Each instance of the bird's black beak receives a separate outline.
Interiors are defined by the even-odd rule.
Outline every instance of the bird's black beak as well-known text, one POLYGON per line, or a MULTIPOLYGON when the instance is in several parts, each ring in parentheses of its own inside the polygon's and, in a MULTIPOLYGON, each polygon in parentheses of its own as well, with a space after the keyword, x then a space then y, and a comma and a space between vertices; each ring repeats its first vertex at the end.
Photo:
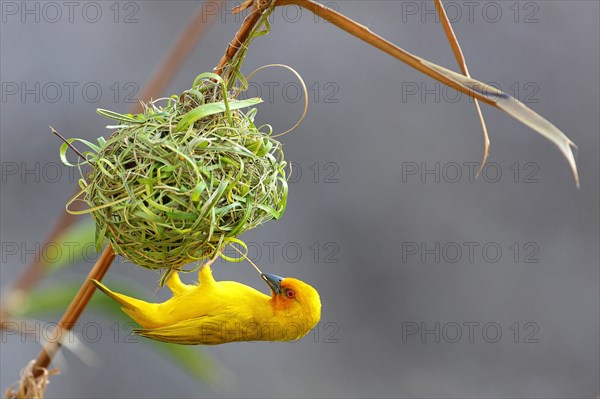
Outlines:
POLYGON ((281 282, 284 278, 273 274, 263 273, 261 276, 275 294, 280 294, 281 292, 281 282))

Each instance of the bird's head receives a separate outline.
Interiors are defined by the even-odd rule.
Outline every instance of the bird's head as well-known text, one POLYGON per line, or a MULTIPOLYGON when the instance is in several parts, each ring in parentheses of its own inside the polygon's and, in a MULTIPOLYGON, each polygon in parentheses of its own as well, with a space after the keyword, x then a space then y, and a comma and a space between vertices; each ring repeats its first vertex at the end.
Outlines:
POLYGON ((320 297, 315 288, 297 279, 288 277, 285 278, 271 274, 263 273, 262 277, 272 290, 272 302, 274 310, 277 314, 281 315, 285 322, 296 323, 302 327, 297 337, 292 339, 300 338, 305 335, 319 322, 321 314, 321 306, 320 297))

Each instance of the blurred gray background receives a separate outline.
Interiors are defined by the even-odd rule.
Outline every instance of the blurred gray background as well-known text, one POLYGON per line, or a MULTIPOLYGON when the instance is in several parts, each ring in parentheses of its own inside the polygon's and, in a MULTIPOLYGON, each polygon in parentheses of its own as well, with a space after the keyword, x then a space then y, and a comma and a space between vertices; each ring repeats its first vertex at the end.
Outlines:
MULTIPOLYGON (((113 328, 114 319, 105 313, 85 312, 81 323, 97 322, 102 335, 96 340, 79 331, 95 362, 89 366, 68 350, 58 362, 63 374, 53 378, 46 397, 416 397, 591 398, 599 394, 599 6, 598 1, 452 2, 446 4, 473 76, 516 96, 564 130, 577 145, 582 188, 577 191, 567 163, 552 144, 501 112, 482 105, 492 141, 490 163, 482 178, 470 179, 471 162, 481 161, 482 136, 473 103, 412 69, 306 12, 293 8, 275 10, 270 34, 253 42, 246 60, 244 73, 267 63, 285 63, 295 68, 309 85, 310 109, 302 126, 283 138, 287 159, 295 165, 287 211, 281 220, 266 224, 242 236, 251 246, 251 256, 265 271, 303 279, 319 289, 323 305, 322 321, 314 332, 296 343, 243 343, 203 348, 196 354, 212 357, 217 380, 210 384, 190 377, 145 345, 126 342, 127 330, 113 328)), ((75 187, 72 171, 59 165, 59 141, 48 132, 50 124, 66 136, 94 139, 106 134, 108 121, 94 112, 97 107, 126 112, 135 97, 200 3, 193 1, 74 2, 72 16, 64 3, 2 1, 1 36, 1 241, 31 248, 46 237, 75 187)), ((458 69, 430 1, 361 1, 332 1, 327 3, 407 50, 454 70, 458 69)), ((283 132, 302 114, 295 80, 286 70, 270 69, 258 73, 248 95, 264 97, 257 119, 283 132)), ((185 91, 197 74, 213 69, 241 21, 230 12, 235 4, 229 1, 164 95, 185 91)), ((36 341, 10 336, 2 338, 1 385, 4 390, 40 349, 36 341)), ((156 290, 156 274, 120 262, 109 271, 107 281, 138 281, 150 299, 156 290)), ((236 279, 266 292, 266 288, 248 264, 221 264, 214 268, 217 279, 236 279)), ((18 255, 2 254, 1 283, 3 294, 32 257, 24 251, 18 255)), ((83 280, 93 262, 88 260, 51 276, 45 284, 83 280)), ((166 290, 159 290, 154 300, 167 298, 166 290)), ((47 315, 45 321, 57 321, 60 313, 47 315)))

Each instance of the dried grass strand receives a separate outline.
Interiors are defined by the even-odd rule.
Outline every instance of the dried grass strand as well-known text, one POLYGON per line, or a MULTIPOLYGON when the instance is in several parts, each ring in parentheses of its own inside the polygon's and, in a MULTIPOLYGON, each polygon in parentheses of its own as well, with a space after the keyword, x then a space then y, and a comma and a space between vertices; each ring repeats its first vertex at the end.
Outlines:
POLYGON ((26 367, 21 370, 20 376, 20 380, 7 389, 4 394, 4 399, 40 399, 44 398, 45 392, 48 385, 50 376, 59 374, 59 370, 55 369, 49 370, 44 367, 35 367, 36 361, 35 359, 29 362, 26 367), (40 373, 39 369, 41 369, 41 375, 40 373), (39 376, 35 377, 37 373, 39 376))

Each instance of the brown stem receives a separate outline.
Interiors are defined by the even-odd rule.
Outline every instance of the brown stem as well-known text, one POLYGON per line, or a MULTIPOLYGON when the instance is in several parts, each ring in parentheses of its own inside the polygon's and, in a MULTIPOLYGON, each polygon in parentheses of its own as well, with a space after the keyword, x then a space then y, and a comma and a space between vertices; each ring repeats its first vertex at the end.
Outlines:
POLYGON ((324 19, 350 34, 368 43, 389 55, 405 63, 432 78, 463 93, 496 107, 498 106, 495 101, 484 96, 475 91, 461 85, 441 73, 433 68, 422 59, 404 50, 371 31, 366 27, 347 17, 333 10, 311 0, 275 0, 275 7, 279 6, 294 5, 304 8, 310 11, 314 14, 324 19))
MULTIPOLYGON (((204 14, 203 7, 199 6, 195 14, 173 44, 170 51, 163 59, 160 65, 140 94, 140 100, 148 100, 161 94, 173 78, 207 29, 217 17, 218 13, 204 14)), ((43 270, 46 264, 41 256, 36 256, 17 279, 8 297, 18 298, 30 291, 33 286, 37 283, 43 274, 43 270)), ((78 220, 77 216, 65 212, 57 221, 47 238, 42 249, 54 241, 78 220)), ((141 102, 136 102, 130 109, 130 113, 139 113, 142 109, 141 102)), ((73 210, 81 210, 83 206, 79 201, 73 204, 73 210)), ((225 0, 217 0, 217 7, 222 5, 225 0)), ((10 298, 7 303, 11 303, 10 298)))
MULTIPOLYGON (((442 3, 442 0, 435 0, 436 9, 440 17, 442 25, 456 59, 463 75, 470 77, 470 75, 464 55, 442 3)), ((474 99, 474 105, 479 118, 483 133, 484 141, 484 147, 483 158, 480 164, 478 175, 486 163, 488 157, 490 142, 486 124, 482 112, 479 102, 474 99)))
POLYGON ((42 375, 54 356, 58 351, 62 345, 62 339, 74 326, 80 316, 92 297, 96 287, 89 281, 93 279, 101 281, 114 259, 115 255, 111 245, 106 247, 101 256, 89 273, 87 278, 84 282, 62 317, 54 331, 52 336, 39 354, 33 369, 33 376, 36 378, 42 375))
MULTIPOLYGON (((214 70, 217 75, 222 75, 229 62, 230 62, 241 48, 246 45, 249 37, 251 33, 257 24, 259 22, 263 12, 270 6, 271 2, 256 0, 253 4, 251 12, 249 14, 244 20, 233 40, 229 43, 223 56, 214 70)), ((248 7, 248 1, 238 9, 240 11, 248 7)))

